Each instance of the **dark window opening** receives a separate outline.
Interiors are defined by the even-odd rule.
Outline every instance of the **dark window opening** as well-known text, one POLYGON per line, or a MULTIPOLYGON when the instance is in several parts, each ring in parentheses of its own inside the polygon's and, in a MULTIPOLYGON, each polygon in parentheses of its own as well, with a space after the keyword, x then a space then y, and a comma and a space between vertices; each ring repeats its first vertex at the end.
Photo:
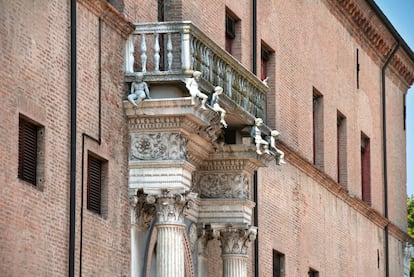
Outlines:
POLYGON ((19 119, 19 138, 18 143, 19 147, 18 160, 18 178, 28 182, 36 186, 37 184, 37 177, 38 155, 38 138, 39 126, 32 123, 26 119, 20 116, 19 119))
POLYGON ((271 58, 272 52, 269 48, 262 45, 261 52, 261 79, 262 81, 269 77, 270 62, 271 58))
POLYGON ((319 277, 319 272, 311 268, 310 267, 308 274, 309 277, 319 277))
POLYGON ((371 182, 370 173, 370 140, 365 134, 361 133, 361 180, 362 196, 362 200, 369 205, 371 205, 371 185, 370 180, 371 182))
POLYGON ((347 166, 346 151, 347 147, 346 140, 346 119, 344 115, 342 115, 338 110, 337 115, 337 182, 343 185, 346 185, 347 166))
POLYGON ((91 155, 88 155, 88 164, 87 173, 88 171, 87 180, 87 209, 101 215, 102 187, 102 181, 103 173, 102 175, 103 165, 103 161, 91 155))
POLYGON ((124 7, 124 1, 122 0, 108 0, 107 2, 109 3, 120 12, 122 12, 124 7))
POLYGON ((226 21, 226 32, 225 36, 226 40, 225 48, 227 52, 229 52, 231 55, 233 52, 233 41, 235 40, 236 36, 236 19, 233 17, 227 14, 226 15, 225 19, 226 21))
POLYGON ((273 250, 273 277, 284 277, 284 263, 285 255, 275 250, 273 250))
POLYGON ((313 105, 312 120, 313 126, 312 124, 313 146, 313 164, 321 170, 324 168, 323 159, 324 155, 323 150, 324 135, 323 128, 323 97, 321 93, 320 94, 315 88, 313 91, 313 105))

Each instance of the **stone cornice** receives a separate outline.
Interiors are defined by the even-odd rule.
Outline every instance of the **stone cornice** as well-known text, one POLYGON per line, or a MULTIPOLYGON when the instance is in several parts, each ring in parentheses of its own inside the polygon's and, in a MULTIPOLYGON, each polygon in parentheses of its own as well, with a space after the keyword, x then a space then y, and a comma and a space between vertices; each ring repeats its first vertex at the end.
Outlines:
POLYGON ((383 216, 360 199, 350 195, 346 188, 345 188, 336 182, 329 176, 319 170, 312 164, 283 143, 284 142, 279 141, 278 146, 285 154, 285 160, 290 164, 294 166, 315 180, 315 181, 334 195, 345 202, 352 208, 368 219, 379 227, 383 229, 388 225, 390 234, 399 240, 414 243, 414 239, 409 236, 408 234, 392 223, 383 216))
POLYGON ((127 20, 123 15, 110 4, 104 0, 77 0, 77 2, 86 8, 90 11, 97 16, 103 18, 101 19, 119 33, 122 37, 127 38, 129 34, 133 32, 135 28, 132 23, 127 20))
MULTIPOLYGON (((362 46, 367 44, 369 49, 368 52, 381 66, 397 43, 396 35, 390 32, 383 20, 376 15, 374 11, 365 0, 324 0, 324 2, 329 9, 345 27, 350 33, 362 46)), ((394 73, 404 82, 407 89, 414 81, 414 60, 408 56, 404 48, 404 51, 398 51, 391 62, 394 73)))

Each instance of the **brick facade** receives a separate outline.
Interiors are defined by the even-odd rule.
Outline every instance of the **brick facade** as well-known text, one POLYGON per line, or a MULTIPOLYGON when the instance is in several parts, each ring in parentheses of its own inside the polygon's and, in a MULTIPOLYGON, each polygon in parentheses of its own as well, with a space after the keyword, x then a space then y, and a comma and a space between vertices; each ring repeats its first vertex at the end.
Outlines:
MULTIPOLYGON (((260 76, 260 42, 272 49, 267 108, 267 126, 280 132, 281 149, 286 153, 287 165, 277 166, 272 163, 266 168, 258 169, 258 254, 251 245, 249 251, 248 276, 254 276, 257 267, 259 276, 272 276, 272 250, 285 254, 285 276, 306 276, 311 267, 322 276, 385 276, 384 227, 389 225, 389 276, 403 276, 403 242, 412 240, 407 236, 405 137, 403 125, 403 97, 414 80, 414 58, 401 47, 386 71, 388 172, 388 220, 384 216, 383 166, 381 108, 381 68, 394 44, 394 37, 379 17, 374 15, 366 1, 257 1, 257 75, 260 76), (313 89, 323 94, 322 168, 313 166, 313 89), (371 206, 361 202, 361 131, 371 140, 371 206), (337 183, 337 111, 346 117, 346 162, 343 185, 337 183), (362 34, 361 27, 379 26, 362 34), (356 70, 356 50, 361 70, 356 70), (257 253, 259 265, 255 265, 254 257, 257 253)), ((0 104, 0 224, 0 276, 64 276, 68 273, 70 174, 70 11, 69 1, 0 1, 0 31, 1 37, 0 64, 0 94, 3 100, 0 104), (44 181, 35 187, 17 178, 18 162, 18 130, 19 114, 44 127, 44 181)), ((157 0, 131 0, 118 1, 113 6, 102 0, 78 0, 77 5, 77 122, 75 276, 81 269, 83 276, 130 276, 130 219, 128 197, 128 158, 129 140, 127 122, 123 105, 128 86, 124 81, 125 41, 133 29, 132 22, 156 22, 158 17, 157 0), (86 164, 88 152, 108 161, 103 190, 104 212, 100 217, 86 209, 86 164)), ((165 0, 165 20, 190 20, 220 47, 225 48, 225 21, 226 9, 241 19, 236 34, 240 40, 235 49, 235 56, 243 66, 251 71, 253 66, 252 43, 252 1, 220 1, 165 0)), ((209 276, 222 276, 219 241, 209 241, 209 276)))

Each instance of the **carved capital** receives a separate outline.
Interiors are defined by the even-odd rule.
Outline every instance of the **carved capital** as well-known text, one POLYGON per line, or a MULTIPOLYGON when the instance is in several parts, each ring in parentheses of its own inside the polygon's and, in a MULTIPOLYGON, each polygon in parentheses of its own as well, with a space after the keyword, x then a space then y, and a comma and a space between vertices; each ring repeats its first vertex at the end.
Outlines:
POLYGON ((149 203, 154 203, 156 210, 157 224, 183 224, 184 220, 184 209, 188 209, 192 207, 197 194, 191 192, 185 195, 177 193, 172 193, 165 191, 160 195, 148 195, 146 199, 149 203))
POLYGON ((221 240, 222 255, 228 254, 232 254, 247 255, 247 250, 251 242, 256 239, 257 231, 257 227, 251 227, 247 229, 243 229, 230 227, 213 231, 214 236, 221 240))
POLYGON ((187 147, 188 139, 179 133, 169 132, 163 133, 155 133, 133 134, 131 136, 131 147, 130 160, 187 160, 187 147))
POLYGON ((195 173, 193 179, 194 191, 198 193, 202 198, 230 198, 249 199, 249 191, 250 177, 243 173, 215 173, 211 174, 207 173, 195 173))
POLYGON ((141 191, 135 191, 134 194, 130 194, 129 198, 129 202, 131 207, 131 224, 136 225, 140 229, 146 231, 150 225, 152 220, 155 215, 155 205, 146 201, 146 195, 141 191))

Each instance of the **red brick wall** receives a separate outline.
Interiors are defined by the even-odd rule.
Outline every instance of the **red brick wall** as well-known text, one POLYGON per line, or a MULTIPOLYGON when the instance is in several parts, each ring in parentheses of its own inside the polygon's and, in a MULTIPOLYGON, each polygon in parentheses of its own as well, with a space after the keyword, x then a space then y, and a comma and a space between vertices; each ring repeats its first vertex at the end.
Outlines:
MULTIPOLYGON (((0 29, 2 36, 0 90, 3 100, 1 104, 0 166, 4 169, 0 174, 0 235, 0 276, 64 276, 68 271, 69 212, 70 98, 69 90, 70 78, 70 41, 69 2, 53 1, 22 1, 7 1, 1 4, 0 29), (34 187, 17 178, 18 128, 19 112, 42 125, 45 130, 45 163, 44 170, 45 180, 40 189, 34 187)), ((101 218, 84 209, 83 235, 82 272, 85 276, 125 276, 129 274, 129 213, 126 183, 127 137, 121 101, 124 87, 122 75, 124 39, 113 29, 104 23, 102 30, 102 146, 87 139, 85 154, 89 150, 109 160, 107 187, 107 217, 101 218)), ((78 3, 78 110, 77 157, 76 262, 76 271, 79 272, 80 237, 81 151, 82 131, 97 138, 98 128, 98 17, 78 3)))

